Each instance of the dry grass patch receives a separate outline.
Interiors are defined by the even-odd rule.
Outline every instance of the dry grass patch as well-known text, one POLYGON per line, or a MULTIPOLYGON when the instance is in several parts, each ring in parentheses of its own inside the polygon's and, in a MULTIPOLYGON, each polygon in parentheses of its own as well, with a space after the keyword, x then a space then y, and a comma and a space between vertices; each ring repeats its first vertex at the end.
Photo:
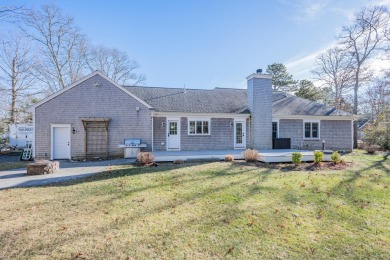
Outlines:
POLYGON ((0 171, 3 171, 13 169, 22 168, 26 167, 28 163, 32 163, 32 161, 18 161, 14 162, 0 162, 0 171))
POLYGON ((355 167, 344 171, 284 172, 279 169, 259 168, 254 166, 219 162, 201 164, 187 163, 179 165, 161 164, 157 167, 115 166, 109 171, 86 179, 55 186, 5 190, 0 191, 0 259, 65 259, 69 258, 104 259, 219 259, 228 258, 251 259, 287 258, 302 259, 345 258, 365 258, 386 259, 390 253, 390 202, 390 160, 388 156, 370 156, 359 153, 342 157, 355 163, 355 167))

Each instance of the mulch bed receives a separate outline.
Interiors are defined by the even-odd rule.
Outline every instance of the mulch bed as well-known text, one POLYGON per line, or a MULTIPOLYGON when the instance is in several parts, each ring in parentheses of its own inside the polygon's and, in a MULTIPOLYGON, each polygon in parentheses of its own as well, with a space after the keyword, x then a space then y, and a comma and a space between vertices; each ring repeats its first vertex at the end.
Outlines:
POLYGON ((296 165, 292 163, 273 163, 253 162, 237 161, 233 161, 233 164, 247 166, 253 166, 261 168, 278 169, 282 171, 313 171, 336 170, 343 170, 349 168, 353 166, 353 163, 349 162, 343 162, 336 164, 332 162, 321 162, 320 164, 316 164, 312 162, 308 163, 304 162, 298 165, 296 165))

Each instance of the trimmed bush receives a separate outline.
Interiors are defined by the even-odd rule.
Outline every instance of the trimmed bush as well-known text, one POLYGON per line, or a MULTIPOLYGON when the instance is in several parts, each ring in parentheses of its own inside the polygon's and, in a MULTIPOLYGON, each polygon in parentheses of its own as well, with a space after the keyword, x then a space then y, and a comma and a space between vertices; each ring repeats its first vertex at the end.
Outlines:
POLYGON ((322 162, 324 157, 324 153, 320 151, 315 151, 314 154, 314 160, 315 164, 318 164, 322 162))
POLYGON ((233 155, 225 155, 224 159, 226 160, 224 161, 230 162, 228 161, 233 161, 234 159, 233 155))
POLYGON ((339 151, 334 151, 331 155, 331 159, 333 163, 337 164, 341 162, 341 158, 338 152, 339 151))
POLYGON ((243 155, 246 162, 257 162, 257 161, 259 157, 258 151, 253 149, 248 149, 243 152, 243 155))
POLYGON ((184 162, 184 160, 178 159, 177 159, 173 161, 173 164, 183 164, 184 162))
POLYGON ((375 154, 377 150, 378 151, 380 148, 380 146, 378 145, 369 145, 365 147, 366 152, 369 154, 375 154))
POLYGON ((143 165, 151 164, 153 163, 155 159, 154 155, 150 152, 140 152, 139 154, 138 152, 137 158, 140 164, 141 163, 143 165))
POLYGON ((292 162, 297 165, 298 163, 299 165, 302 161, 302 157, 303 157, 302 153, 298 152, 293 152, 291 156, 292 156, 292 162))

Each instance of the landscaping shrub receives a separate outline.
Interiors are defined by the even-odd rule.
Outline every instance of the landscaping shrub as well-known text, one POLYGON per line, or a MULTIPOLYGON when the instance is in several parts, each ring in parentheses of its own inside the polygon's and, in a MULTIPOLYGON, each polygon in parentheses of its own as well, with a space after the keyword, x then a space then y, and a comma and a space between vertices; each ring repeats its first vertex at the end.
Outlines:
POLYGON ((380 126, 368 126, 364 131, 364 142, 368 144, 369 146, 372 145, 376 145, 382 148, 383 149, 390 149, 390 130, 380 126))
POLYGON ((331 159, 333 163, 337 164, 341 162, 341 159, 339 154, 338 151, 334 151, 331 155, 331 159))
POLYGON ((224 161, 233 161, 234 159, 233 155, 225 155, 224 159, 226 160, 224 161))
POLYGON ((140 164, 141 163, 142 165, 151 164, 153 163, 155 159, 154 155, 150 152, 140 152, 139 154, 138 152, 137 158, 140 164))
POLYGON ((380 146, 378 145, 367 145, 365 148, 365 149, 368 154, 375 154, 375 152, 379 150, 380 146))
POLYGON ((320 151, 315 151, 314 154, 314 161, 317 165, 318 164, 322 162, 324 157, 324 153, 320 151))
POLYGON ((173 164, 183 164, 184 162, 184 160, 178 159, 177 159, 173 161, 173 164))
POLYGON ((258 151, 254 149, 248 149, 243 152, 243 155, 246 162, 256 162, 258 160, 259 156, 258 151))
POLYGON ((302 161, 302 157, 303 157, 302 153, 298 152, 293 152, 292 155, 292 162, 297 165, 298 163, 299 165, 302 161))

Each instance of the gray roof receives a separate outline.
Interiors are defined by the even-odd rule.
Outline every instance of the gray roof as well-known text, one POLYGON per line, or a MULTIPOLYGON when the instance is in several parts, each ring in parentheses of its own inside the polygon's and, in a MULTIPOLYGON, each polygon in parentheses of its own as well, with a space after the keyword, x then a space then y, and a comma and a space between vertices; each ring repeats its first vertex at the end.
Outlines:
MULTIPOLYGON (((146 102, 156 110, 163 112, 176 112, 199 113, 223 113, 246 114, 250 113, 247 107, 247 98, 246 89, 215 88, 210 90, 200 89, 167 88, 155 87, 125 86, 127 90, 146 102)), ((281 92, 273 92, 273 115, 309 115, 332 116, 345 116, 351 114, 322 104, 314 102, 281 92)))

